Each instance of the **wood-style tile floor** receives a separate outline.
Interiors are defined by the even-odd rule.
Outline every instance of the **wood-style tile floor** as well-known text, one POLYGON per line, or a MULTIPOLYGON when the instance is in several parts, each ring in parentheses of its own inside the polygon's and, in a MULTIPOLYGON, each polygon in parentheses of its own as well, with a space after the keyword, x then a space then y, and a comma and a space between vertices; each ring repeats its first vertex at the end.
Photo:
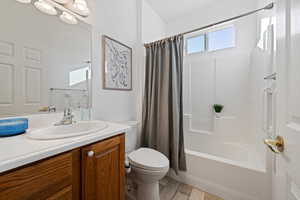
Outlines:
MULTIPOLYGON (((168 177, 166 177, 160 181, 160 199, 163 200, 224 200, 220 198, 202 191, 200 189, 181 183, 180 183, 168 177)), ((135 188, 132 184, 130 180, 129 179, 128 184, 129 189, 127 191, 126 200, 138 200, 135 198, 136 192, 135 188)))

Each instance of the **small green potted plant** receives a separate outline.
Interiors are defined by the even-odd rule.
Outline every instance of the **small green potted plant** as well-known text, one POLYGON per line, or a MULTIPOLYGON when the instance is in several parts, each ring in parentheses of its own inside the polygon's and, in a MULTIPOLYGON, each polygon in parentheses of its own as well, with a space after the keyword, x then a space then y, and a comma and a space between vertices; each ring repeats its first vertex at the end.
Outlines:
POLYGON ((224 105, 218 104, 214 104, 213 107, 214 110, 217 118, 220 118, 221 116, 221 112, 223 111, 224 107, 224 105))

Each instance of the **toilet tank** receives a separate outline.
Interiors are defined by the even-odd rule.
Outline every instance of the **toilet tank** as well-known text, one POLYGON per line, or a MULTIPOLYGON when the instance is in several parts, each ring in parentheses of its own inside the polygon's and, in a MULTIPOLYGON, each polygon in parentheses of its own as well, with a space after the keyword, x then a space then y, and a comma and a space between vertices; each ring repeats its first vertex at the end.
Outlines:
POLYGON ((125 149, 126 153, 129 153, 135 150, 136 150, 138 143, 138 126, 140 124, 136 121, 127 121, 123 122, 119 122, 117 123, 123 124, 131 127, 130 128, 126 133, 125 136, 125 149))

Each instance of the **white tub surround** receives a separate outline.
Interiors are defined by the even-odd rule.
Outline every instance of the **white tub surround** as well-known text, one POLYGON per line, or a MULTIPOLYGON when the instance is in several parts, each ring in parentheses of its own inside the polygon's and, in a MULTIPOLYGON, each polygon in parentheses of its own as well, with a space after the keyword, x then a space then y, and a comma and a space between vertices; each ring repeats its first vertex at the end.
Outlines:
MULTIPOLYGON (((0 138, 0 173, 23 166, 27 164, 47 158, 80 147, 96 142, 115 136, 121 133, 125 133, 129 127, 125 125, 115 124, 117 123, 104 122, 107 124, 107 128, 101 131, 82 136, 64 139, 56 140, 33 140, 28 138, 26 134, 18 136, 5 138, 0 138)), ((29 125, 30 129, 27 131, 35 130, 41 128, 49 127, 61 119, 62 114, 44 114, 42 115, 37 115, 29 116, 29 125)))
POLYGON ((177 180, 185 183, 202 189, 203 191, 214 194, 221 197, 225 200, 265 200, 269 199, 267 194, 268 188, 268 175, 264 172, 242 167, 231 161, 230 160, 208 154, 192 151, 186 150, 187 156, 188 169, 186 173, 181 172, 178 176, 174 173, 170 171, 169 175, 177 180))
POLYGON ((229 164, 261 172, 266 173, 265 158, 261 154, 255 147, 254 145, 242 143, 235 141, 231 138, 229 132, 227 137, 219 137, 210 135, 187 133, 185 136, 186 149, 186 153, 191 154, 198 156, 207 155, 212 159, 216 159, 219 161, 225 162, 229 164))
POLYGON ((230 133, 226 131, 227 137, 218 137, 209 134, 193 133, 185 133, 186 153, 188 169, 186 173, 180 173, 178 177, 173 173, 168 174, 179 181, 198 187, 205 191, 219 196, 226 200, 265 200, 270 199, 268 195, 269 187, 269 176, 266 169, 265 162, 259 152, 254 145, 245 144, 231 140, 230 133))

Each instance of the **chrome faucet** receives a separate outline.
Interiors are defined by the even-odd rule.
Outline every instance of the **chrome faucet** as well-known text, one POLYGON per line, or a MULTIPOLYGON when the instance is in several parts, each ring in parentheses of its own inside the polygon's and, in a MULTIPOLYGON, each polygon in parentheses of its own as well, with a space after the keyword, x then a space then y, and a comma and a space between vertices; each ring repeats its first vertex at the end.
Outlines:
POLYGON ((48 109, 49 114, 51 112, 56 112, 56 107, 54 106, 49 106, 48 109))
POLYGON ((54 125, 57 126, 70 125, 76 122, 73 120, 74 116, 72 113, 72 110, 70 108, 66 108, 64 111, 64 115, 62 120, 54 125))

